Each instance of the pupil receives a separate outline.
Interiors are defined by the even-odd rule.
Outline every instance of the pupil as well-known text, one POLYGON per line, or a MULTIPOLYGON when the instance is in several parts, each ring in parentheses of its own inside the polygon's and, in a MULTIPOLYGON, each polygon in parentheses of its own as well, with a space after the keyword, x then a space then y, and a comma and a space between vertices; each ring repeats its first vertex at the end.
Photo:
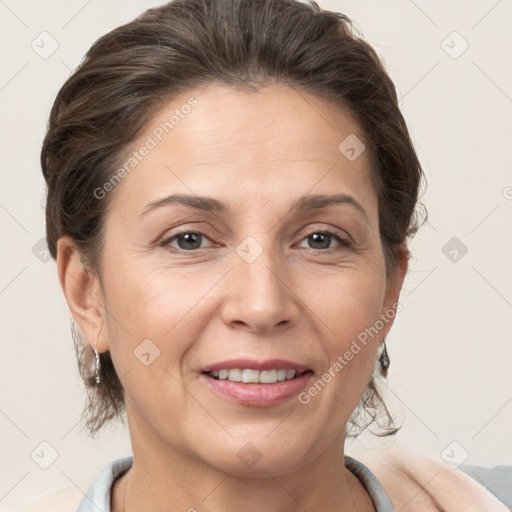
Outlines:
POLYGON ((330 236, 328 235, 323 234, 319 233, 316 233, 309 236, 313 239, 313 243, 318 243, 318 239, 324 239, 323 245, 320 241, 321 248, 328 248, 329 244, 330 236), (326 239, 328 243, 325 243, 326 239))
POLYGON ((182 243, 179 243, 181 249, 191 249, 196 248, 200 246, 199 235, 195 233, 187 233, 183 235, 177 240, 184 240, 185 246, 184 248, 182 243), (188 246, 185 244, 192 244, 193 247, 188 246))

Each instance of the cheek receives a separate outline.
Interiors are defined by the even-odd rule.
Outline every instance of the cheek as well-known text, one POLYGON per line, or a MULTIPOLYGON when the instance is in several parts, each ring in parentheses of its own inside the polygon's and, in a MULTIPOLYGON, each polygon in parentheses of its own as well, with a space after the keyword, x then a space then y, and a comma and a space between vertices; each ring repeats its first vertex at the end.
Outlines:
POLYGON ((109 300, 108 309, 111 319, 109 329, 111 335, 111 350, 119 364, 127 367, 138 366, 137 356, 148 353, 162 369, 175 370, 194 340, 199 339, 201 330, 205 327, 202 322, 202 302, 205 296, 218 280, 218 276, 205 275, 198 279, 197 271, 190 270, 174 272, 168 268, 145 268, 140 264, 136 270, 133 265, 124 265, 120 264, 111 270, 111 280, 107 291, 109 300))
MULTIPOLYGON (((336 280, 332 280, 327 288, 323 287, 323 293, 317 293, 315 297, 315 310, 331 333, 329 337, 331 341, 329 345, 331 352, 345 351, 352 340, 364 340, 365 336, 376 323, 382 311, 384 292, 384 283, 379 274, 376 270, 369 268, 366 272, 354 272, 336 280)), ((367 338, 369 344, 372 338, 381 340, 372 330, 373 336, 367 338)))
POLYGON ((382 311, 384 288, 378 274, 369 270, 364 274, 360 273, 352 279, 341 279, 336 282, 337 289, 324 293, 316 308, 324 324, 328 326, 330 334, 324 338, 324 349, 327 355, 327 363, 322 374, 317 377, 329 384, 333 397, 340 396, 345 398, 341 401, 334 399, 339 409, 350 408, 355 405, 368 382, 374 367, 377 351, 382 337, 378 328, 380 324, 379 319, 382 311))
POLYGON ((185 411, 187 403, 183 396, 181 364, 194 340, 198 339, 201 324, 193 320, 196 315, 194 307, 208 288, 208 282, 200 282, 196 279, 181 279, 179 274, 168 271, 153 272, 140 266, 135 272, 129 265, 124 267, 120 264, 111 273, 112 279, 107 290, 109 302, 109 334, 110 348, 116 371, 126 392, 127 407, 138 410, 134 417, 143 416, 148 423, 155 424, 162 422, 161 428, 170 428, 164 424, 177 411, 185 411), (168 410, 168 414, 161 413, 168 410))

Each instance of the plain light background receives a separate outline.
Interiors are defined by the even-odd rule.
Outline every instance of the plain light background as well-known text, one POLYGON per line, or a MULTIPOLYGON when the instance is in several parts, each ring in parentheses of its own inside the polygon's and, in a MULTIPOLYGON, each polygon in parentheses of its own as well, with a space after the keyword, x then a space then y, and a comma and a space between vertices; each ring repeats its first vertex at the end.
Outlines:
MULTIPOLYGON (((414 256, 401 296, 402 308, 387 340, 391 364, 388 384, 382 388, 392 411, 404 426, 397 441, 409 441, 437 457, 449 452, 473 465, 512 464, 512 72, 512 1, 336 0, 319 2, 321 7, 346 13, 369 42, 376 48, 396 85, 402 109, 426 176, 426 191, 421 199, 429 213, 429 219, 409 246, 414 256)), ((0 507, 8 508, 29 496, 64 487, 72 488, 78 503, 101 468, 113 459, 131 454, 127 428, 114 425, 93 442, 81 431, 79 421, 85 395, 78 373, 70 330, 71 316, 58 281, 55 262, 44 254, 44 213, 45 187, 38 159, 49 111, 57 92, 93 42, 105 33, 162 1, 120 0, 105 2, 97 0, 0 0, 1 64, 0 68, 1 170, 0 205, 1 247, 0 299, 2 340, 0 413, 2 474, 0 481, 0 507), (43 37, 47 52, 55 40, 59 47, 50 55, 41 55, 43 37), (46 470, 40 466, 54 461, 46 470)), ((371 446, 375 441, 367 435, 353 443, 354 449, 371 446)))

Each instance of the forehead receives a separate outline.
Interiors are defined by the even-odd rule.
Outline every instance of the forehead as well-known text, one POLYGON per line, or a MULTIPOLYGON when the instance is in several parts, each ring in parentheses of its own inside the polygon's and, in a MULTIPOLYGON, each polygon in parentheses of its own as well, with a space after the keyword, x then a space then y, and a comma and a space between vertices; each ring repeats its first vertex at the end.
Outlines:
POLYGON ((364 134, 356 121, 349 113, 318 97, 282 84, 276 84, 256 91, 241 90, 219 85, 212 85, 184 93, 163 104, 148 123, 138 139, 127 151, 124 162, 127 172, 116 188, 112 201, 132 207, 136 204, 141 208, 147 203, 164 195, 177 192, 229 196, 233 203, 247 201, 248 196, 260 201, 268 207, 284 193, 292 197, 312 193, 340 192, 354 195, 371 210, 375 208, 376 198, 370 175, 369 153, 364 146, 364 134), (357 158, 347 151, 355 148, 357 158))

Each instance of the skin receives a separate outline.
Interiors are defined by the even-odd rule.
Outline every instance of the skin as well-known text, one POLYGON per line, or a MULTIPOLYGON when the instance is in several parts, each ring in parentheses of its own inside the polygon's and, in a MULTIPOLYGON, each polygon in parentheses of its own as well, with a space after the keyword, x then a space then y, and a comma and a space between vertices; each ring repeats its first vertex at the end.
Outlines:
POLYGON ((380 239, 377 196, 371 180, 368 150, 351 162, 337 148, 350 133, 365 141, 363 131, 349 114, 319 98, 279 84, 246 93, 215 84, 177 97, 162 107, 130 150, 134 152, 171 113, 193 95, 199 103, 111 192, 111 207, 106 218, 106 241, 101 263, 103 282, 83 269, 72 241, 66 236, 58 241, 58 268, 61 285, 74 318, 89 343, 101 353, 109 349, 124 388, 134 465, 114 486, 113 507, 114 512, 180 510, 293 512, 297 510, 374 511, 372 502, 357 478, 343 465, 345 427, 371 376, 380 343, 392 326, 392 318, 308 404, 302 404, 296 396, 270 407, 255 407, 228 402, 211 391, 198 377, 204 365, 240 357, 288 359, 311 368, 310 385, 317 381, 351 345, 358 335, 396 305, 407 267, 404 245, 396 279, 387 282, 380 239), (139 218, 147 203, 178 193, 212 197, 229 205, 229 213, 207 212, 176 204, 168 205, 139 218), (363 207, 367 218, 347 203, 306 212, 292 213, 289 206, 303 194, 349 194, 363 207), (148 367, 133 354, 138 345, 148 337, 161 353, 148 367), (250 264, 235 251, 248 236, 258 241, 262 253, 250 264), (262 457, 249 468, 236 455, 250 441, 262 457), (195 244, 176 238, 165 246, 158 244, 181 230, 205 233, 195 244), (332 237, 316 243, 310 235, 328 229, 354 243, 349 249, 332 237))

